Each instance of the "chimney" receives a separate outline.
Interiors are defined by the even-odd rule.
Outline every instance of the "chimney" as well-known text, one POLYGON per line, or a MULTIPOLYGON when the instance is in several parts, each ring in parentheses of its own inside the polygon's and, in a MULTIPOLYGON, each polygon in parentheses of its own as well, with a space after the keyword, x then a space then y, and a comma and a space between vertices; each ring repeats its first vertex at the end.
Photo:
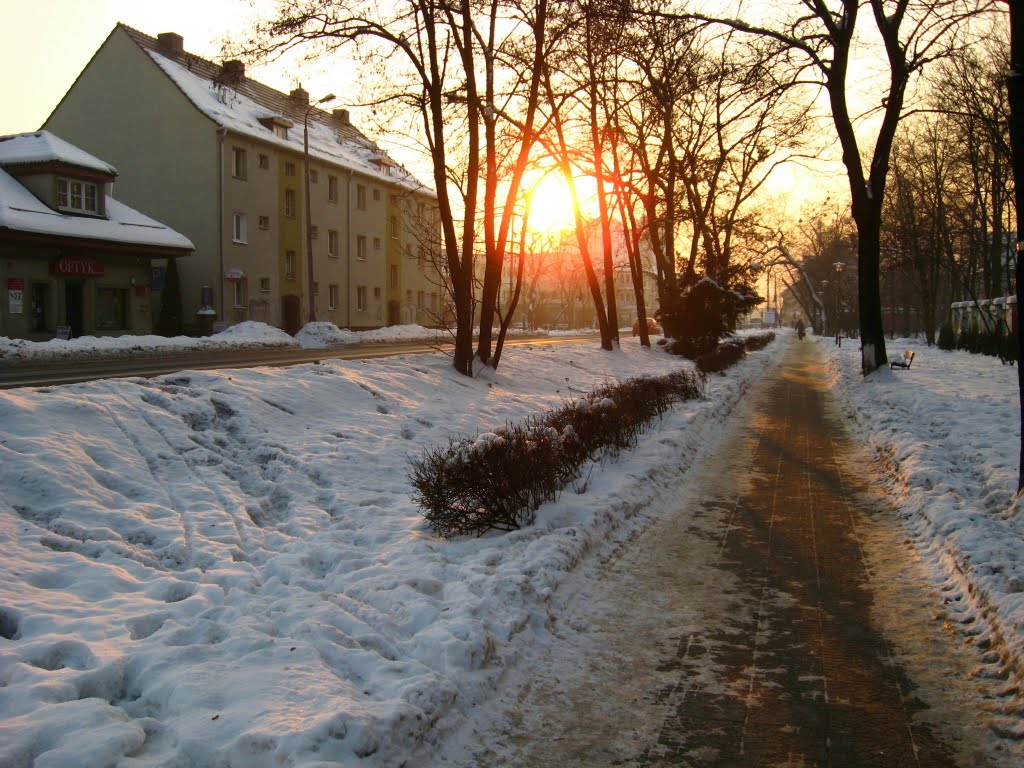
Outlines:
POLYGON ((245 67, 244 63, 238 60, 230 60, 223 63, 223 74, 226 81, 233 82, 238 82, 244 78, 245 71, 245 67))
POLYGON ((291 91, 289 95, 292 100, 302 105, 309 105, 309 93, 300 86, 300 87, 291 91))
POLYGON ((338 126, 347 126, 351 124, 349 110, 338 108, 332 111, 332 113, 334 120, 338 126))
POLYGON ((160 52, 172 57, 174 57, 184 52, 183 37, 176 33, 168 32, 158 34, 157 38, 160 52))

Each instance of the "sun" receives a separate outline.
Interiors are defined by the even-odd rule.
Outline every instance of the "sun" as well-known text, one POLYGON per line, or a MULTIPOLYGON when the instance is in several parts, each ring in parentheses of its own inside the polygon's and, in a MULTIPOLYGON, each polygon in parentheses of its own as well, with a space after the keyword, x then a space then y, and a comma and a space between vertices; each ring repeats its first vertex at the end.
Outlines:
POLYGON ((530 197, 530 208, 528 226, 534 233, 546 234, 571 229, 575 225, 572 195, 568 185, 558 173, 549 173, 540 177, 539 181, 525 180, 523 185, 530 197))

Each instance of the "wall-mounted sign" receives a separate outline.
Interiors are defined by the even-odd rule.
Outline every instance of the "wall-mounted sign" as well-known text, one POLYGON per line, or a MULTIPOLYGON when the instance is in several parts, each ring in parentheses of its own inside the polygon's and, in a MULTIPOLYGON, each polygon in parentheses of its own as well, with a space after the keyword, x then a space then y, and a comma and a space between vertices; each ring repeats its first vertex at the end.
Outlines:
POLYGON ((150 268, 150 288, 154 291, 161 291, 165 289, 166 271, 166 267, 160 266, 150 268))
POLYGON ((23 314, 24 292, 25 283, 23 278, 18 278, 8 277, 8 290, 9 314, 23 314))
POLYGON ((245 272, 240 268, 230 268, 225 273, 225 280, 232 282, 238 282, 245 279, 245 272))
POLYGON ((104 275, 105 268, 102 263, 89 256, 67 256, 57 259, 51 266, 51 273, 55 275, 82 277, 100 277, 104 275))

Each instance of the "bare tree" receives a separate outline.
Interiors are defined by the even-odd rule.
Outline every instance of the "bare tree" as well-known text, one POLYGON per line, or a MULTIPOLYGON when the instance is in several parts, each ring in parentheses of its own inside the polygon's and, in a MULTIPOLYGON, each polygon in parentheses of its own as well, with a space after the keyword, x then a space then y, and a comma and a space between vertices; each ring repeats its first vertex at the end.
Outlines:
POLYGON ((788 54, 787 63, 801 61, 805 76, 824 91, 846 168, 851 198, 851 210, 858 229, 859 299, 863 374, 869 374, 887 362, 880 296, 881 219, 893 143, 912 79, 928 64, 945 57, 963 41, 957 35, 966 35, 968 20, 996 6, 987 0, 791 0, 793 13, 777 24, 768 19, 715 17, 698 13, 685 16, 724 26, 743 33, 782 44, 788 54), (872 40, 874 45, 884 50, 886 73, 877 102, 878 125, 873 142, 865 142, 857 126, 858 112, 851 99, 851 78, 856 75, 855 55, 859 47, 872 40))

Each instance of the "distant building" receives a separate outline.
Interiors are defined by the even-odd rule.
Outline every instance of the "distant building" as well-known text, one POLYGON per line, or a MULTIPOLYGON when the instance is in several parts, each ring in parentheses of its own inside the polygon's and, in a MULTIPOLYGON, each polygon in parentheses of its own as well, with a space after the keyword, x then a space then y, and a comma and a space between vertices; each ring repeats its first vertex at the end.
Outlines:
POLYGON ((0 308, 0 336, 40 341, 52 339, 60 328, 62 334, 95 336, 151 333, 150 289, 151 260, 187 257, 194 247, 188 238, 114 199, 110 193, 118 174, 114 166, 45 131, 0 138, 0 280, 8 290, 0 308))
POLYGON ((284 94, 247 78, 243 63, 231 60, 219 65, 185 52, 182 36, 168 32, 154 38, 120 24, 116 26, 45 123, 46 128, 111 161, 124 173, 118 196, 152 213, 188 236, 195 245, 195 257, 180 263, 185 323, 204 312, 227 324, 248 320, 263 321, 294 333, 307 321, 312 300, 317 318, 354 329, 413 322, 429 326, 440 310, 441 296, 433 258, 440 250, 436 197, 351 123, 347 109, 323 112, 302 88, 284 94), (304 127, 308 117, 309 157, 309 232, 305 196, 304 127), (312 244, 313 288, 311 297, 307 249, 312 244))

